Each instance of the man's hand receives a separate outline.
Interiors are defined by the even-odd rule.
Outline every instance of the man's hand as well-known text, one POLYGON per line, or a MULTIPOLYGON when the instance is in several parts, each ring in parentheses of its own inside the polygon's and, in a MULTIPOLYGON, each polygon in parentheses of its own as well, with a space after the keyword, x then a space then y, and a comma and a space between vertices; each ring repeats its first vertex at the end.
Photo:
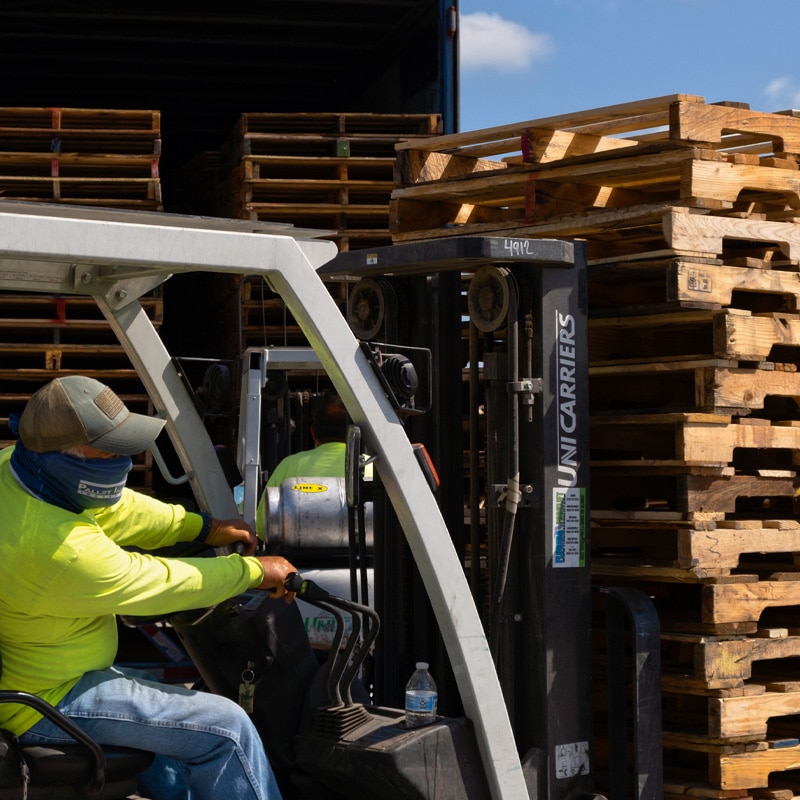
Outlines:
POLYGON ((241 551, 243 555, 251 555, 255 552, 257 545, 257 539, 255 531, 241 519, 232 519, 228 520, 212 520, 210 530, 205 543, 212 547, 224 547, 237 544, 242 544, 241 551))
POLYGON ((287 591, 285 587, 286 580, 289 575, 298 571, 291 563, 281 556, 257 556, 264 571, 264 577, 262 581, 256 588, 269 591, 276 597, 283 597, 288 604, 296 598, 296 593, 287 591))

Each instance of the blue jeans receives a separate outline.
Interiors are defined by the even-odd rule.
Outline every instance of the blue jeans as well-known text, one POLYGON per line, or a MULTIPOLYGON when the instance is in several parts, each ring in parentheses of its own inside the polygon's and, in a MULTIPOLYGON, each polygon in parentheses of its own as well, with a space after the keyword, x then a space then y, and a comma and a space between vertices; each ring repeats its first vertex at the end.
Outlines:
MULTIPOLYGON (((157 682, 140 670, 112 667, 87 673, 58 705, 59 710, 74 721, 101 744, 129 746, 157 753, 154 763, 140 778, 139 793, 153 800, 217 800, 222 797, 243 800, 280 800, 281 795, 258 734, 247 714, 235 703, 224 697, 157 682)), ((43 718, 19 738, 26 743, 69 742, 70 738, 43 718)))

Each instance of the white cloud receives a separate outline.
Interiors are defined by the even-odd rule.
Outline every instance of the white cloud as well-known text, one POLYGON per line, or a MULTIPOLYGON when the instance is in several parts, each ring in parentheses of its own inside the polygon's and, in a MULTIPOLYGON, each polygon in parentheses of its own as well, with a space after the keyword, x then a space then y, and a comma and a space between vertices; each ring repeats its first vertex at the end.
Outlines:
POLYGON ((772 103, 784 109, 788 107, 795 108, 800 108, 800 87, 789 78, 784 77, 776 79, 770 82, 765 89, 765 93, 772 103))
POLYGON ((460 16, 460 65, 463 70, 487 69, 508 72, 529 69, 535 61, 540 60, 548 56, 554 48, 549 35, 534 33, 521 24, 503 18, 496 13, 476 12, 460 16))

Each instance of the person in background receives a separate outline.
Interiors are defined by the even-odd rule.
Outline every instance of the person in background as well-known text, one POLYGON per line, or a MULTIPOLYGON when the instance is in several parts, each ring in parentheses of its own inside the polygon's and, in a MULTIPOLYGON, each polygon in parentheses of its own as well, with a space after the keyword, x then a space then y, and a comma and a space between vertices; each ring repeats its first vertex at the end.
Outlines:
POLYGON ((315 446, 311 449, 297 452, 286 457, 278 464, 268 479, 266 486, 280 486, 283 481, 292 477, 314 476, 319 477, 345 477, 345 455, 348 420, 347 411, 338 396, 333 394, 326 394, 321 397, 312 414, 310 433, 315 446))
MULTIPOLYGON (((279 462, 267 480, 266 487, 279 487, 286 479, 301 477, 345 477, 345 459, 348 418, 347 412, 340 398, 334 394, 324 394, 312 413, 310 429, 314 447, 287 456, 279 462)), ((259 537, 263 538, 265 534, 266 488, 259 501, 256 517, 256 529, 259 537)))
MULTIPOLYGON (((110 388, 86 376, 68 376, 51 381, 32 395, 20 417, 9 421, 20 439, 0 452, 0 689, 28 691, 51 703, 103 745, 134 746, 157 754, 152 766, 140 778, 140 793, 153 800, 236 798, 240 800, 276 800, 281 795, 257 732, 248 716, 233 700, 155 681, 141 671, 114 666, 118 642, 117 615, 156 616, 214 605, 251 588, 264 589, 291 602, 295 596, 283 586, 295 567, 280 556, 255 556, 256 533, 239 519, 219 520, 167 503, 125 487, 133 455, 149 448, 164 427, 164 420, 131 412, 110 388), (212 558, 168 558, 145 552, 193 540, 221 549, 236 544, 245 552, 212 558)), ((30 707, 0 703, 0 724, 26 743, 64 742, 65 735, 30 707)))

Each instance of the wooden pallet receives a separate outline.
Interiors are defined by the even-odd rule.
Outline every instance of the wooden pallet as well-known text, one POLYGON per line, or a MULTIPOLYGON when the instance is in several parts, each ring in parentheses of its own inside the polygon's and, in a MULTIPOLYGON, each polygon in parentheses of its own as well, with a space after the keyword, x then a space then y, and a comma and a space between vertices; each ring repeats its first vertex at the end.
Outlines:
POLYGON ((703 587, 702 608, 702 619, 705 623, 718 624, 737 622, 757 622, 766 609, 792 607, 792 614, 797 613, 795 607, 800 606, 800 574, 793 572, 779 574, 775 576, 783 579, 721 584, 708 584, 703 587))
POLYGON ((756 459, 747 458, 748 467, 765 474, 771 470, 788 470, 794 476, 791 458, 777 464, 772 450, 800 450, 800 422, 791 421, 777 422, 755 418, 735 418, 723 414, 673 413, 665 414, 602 416, 592 418, 590 426, 591 460, 595 466, 639 466, 643 468, 683 466, 734 466, 734 450, 755 450, 756 459))
POLYGON ((691 359, 659 357, 644 362, 635 360, 631 364, 626 361, 596 362, 589 366, 590 392, 593 414, 630 412, 634 413, 670 411, 695 411, 720 414, 747 415, 764 409, 768 400, 783 399, 786 410, 798 410, 794 398, 800 397, 800 373, 796 365, 763 361, 755 364, 728 359, 702 358, 691 359))
POLYGON ((800 121, 789 115, 764 114, 741 108, 705 105, 699 96, 675 95, 424 141, 411 141, 398 144, 398 188, 393 194, 393 235, 397 238, 428 238, 451 225, 466 225, 472 233, 481 233, 480 226, 519 227, 601 209, 621 209, 671 198, 696 208, 792 215, 798 206, 796 146, 800 121))
MULTIPOLYGON (((72 295, 31 294, 8 292, 0 294, 0 335, 4 344, 15 345, 118 345, 118 340, 92 298, 72 295)), ((155 327, 159 328, 163 321, 163 298, 156 296, 141 297, 142 307, 155 327)), ((2 349, 0 349, 0 366, 2 363, 2 349)))
POLYGON ((719 309, 730 307, 753 312, 795 312, 799 311, 800 279, 795 269, 786 270, 785 261, 781 269, 772 268, 777 262, 750 258, 751 266, 726 265, 718 262, 658 258, 650 260, 633 259, 592 264, 588 272, 590 312, 599 315, 608 315, 616 309, 646 309, 651 312, 657 309, 719 309))
POLYGON ((444 228, 459 221, 465 224, 499 219, 519 225, 532 225, 572 214, 643 205, 654 202, 672 201, 700 209, 734 212, 755 205, 759 213, 780 217, 794 215, 794 209, 800 208, 800 173, 795 162, 782 162, 781 166, 765 166, 757 156, 726 156, 712 150, 688 148, 622 157, 618 155, 594 162, 543 166, 533 171, 523 166, 478 173, 476 177, 414 185, 393 191, 395 234, 412 234, 419 238, 430 238, 429 228, 444 228), (428 208, 427 228, 420 233, 413 230, 421 203, 428 208))
POLYGON ((662 357, 673 358, 709 357, 749 362, 781 361, 800 365, 800 315, 785 313, 758 313, 730 308, 719 311, 709 310, 689 310, 677 312, 626 316, 596 317, 589 320, 589 363, 662 357), (773 355, 775 347, 780 347, 787 358, 775 359, 773 355))
POLYGON ((225 158, 237 160, 242 156, 273 155, 312 157, 347 156, 384 156, 394 158, 394 149, 398 141, 427 138, 441 133, 442 121, 440 115, 422 114, 382 114, 353 112, 333 113, 311 113, 249 112, 241 115, 224 148, 225 158))
POLYGON ((773 689, 781 688, 781 691, 769 691, 763 686, 750 688, 761 690, 739 696, 707 698, 707 728, 710 739, 759 741, 768 738, 768 723, 774 718, 779 724, 780 718, 800 713, 800 691, 796 682, 781 684, 772 684, 773 689))
POLYGON ((159 155, 161 148, 161 123, 160 112, 152 110, 126 110, 104 109, 0 107, 0 152, 44 152, 52 154, 88 154, 159 155))
POLYGON ((368 114, 358 113, 311 114, 249 113, 241 116, 223 149, 221 160, 222 184, 219 199, 221 213, 236 218, 287 223, 297 227, 324 229, 323 237, 336 243, 340 251, 390 245, 388 203, 394 186, 395 145, 403 138, 427 138, 441 132, 441 118, 437 115, 368 114))
POLYGON ((728 576, 736 572, 766 576, 777 571, 800 570, 800 523, 793 519, 767 520, 670 521, 613 519, 593 517, 591 533, 593 574, 604 577, 647 575, 651 578, 678 582, 728 576))
POLYGON ((752 753, 723 753, 710 759, 709 769, 711 782, 723 789, 735 789, 751 787, 765 787, 769 785, 770 775, 800 769, 800 746, 796 739, 768 741, 764 748, 752 753))
MULTIPOLYGON (((796 771, 800 766, 800 744, 796 737, 767 739, 758 742, 719 744, 709 742, 703 737, 665 731, 663 738, 665 757, 665 768, 666 782, 670 783, 670 773, 674 771, 679 778, 692 769, 706 773, 709 787, 720 792, 719 797, 758 797, 757 790, 762 789, 770 793, 771 775, 775 774, 779 784, 773 790, 785 793, 785 787, 798 780, 796 771)), ((782 794, 767 794, 761 796, 772 797, 795 796, 782 794)), ((710 794, 700 796, 716 796, 710 794)))
POLYGON ((408 142, 397 146, 398 151, 418 156, 419 175, 409 174, 403 183, 415 183, 421 180, 439 180, 443 174, 442 170, 422 176, 426 155, 447 167, 447 175, 464 175, 482 167, 481 159, 492 159, 505 163, 527 162, 541 164, 589 156, 598 156, 668 144, 710 146, 725 152, 757 152, 763 155, 800 152, 800 125, 792 113, 775 114, 752 111, 741 104, 706 104, 700 95, 673 94, 445 136, 435 139, 408 142))
POLYGON ((736 474, 732 468, 657 468, 593 467, 591 477, 591 493, 592 515, 598 514, 606 518, 651 519, 707 522, 739 517, 751 519, 770 519, 792 516, 794 498, 800 483, 797 477, 786 474, 776 475, 758 475, 736 474))
POLYGON ((45 108, 0 108, 0 197, 15 200, 102 206, 157 211, 163 209, 159 174, 160 140, 160 113, 152 111, 129 111, 45 108))
POLYGON ((159 161, 158 154, 117 154, 95 153, 88 154, 70 153, 14 152, 9 153, 0 151, 0 173, 8 179, 24 177, 37 178, 65 178, 69 179, 98 177, 115 178, 157 179, 159 175, 159 161))

